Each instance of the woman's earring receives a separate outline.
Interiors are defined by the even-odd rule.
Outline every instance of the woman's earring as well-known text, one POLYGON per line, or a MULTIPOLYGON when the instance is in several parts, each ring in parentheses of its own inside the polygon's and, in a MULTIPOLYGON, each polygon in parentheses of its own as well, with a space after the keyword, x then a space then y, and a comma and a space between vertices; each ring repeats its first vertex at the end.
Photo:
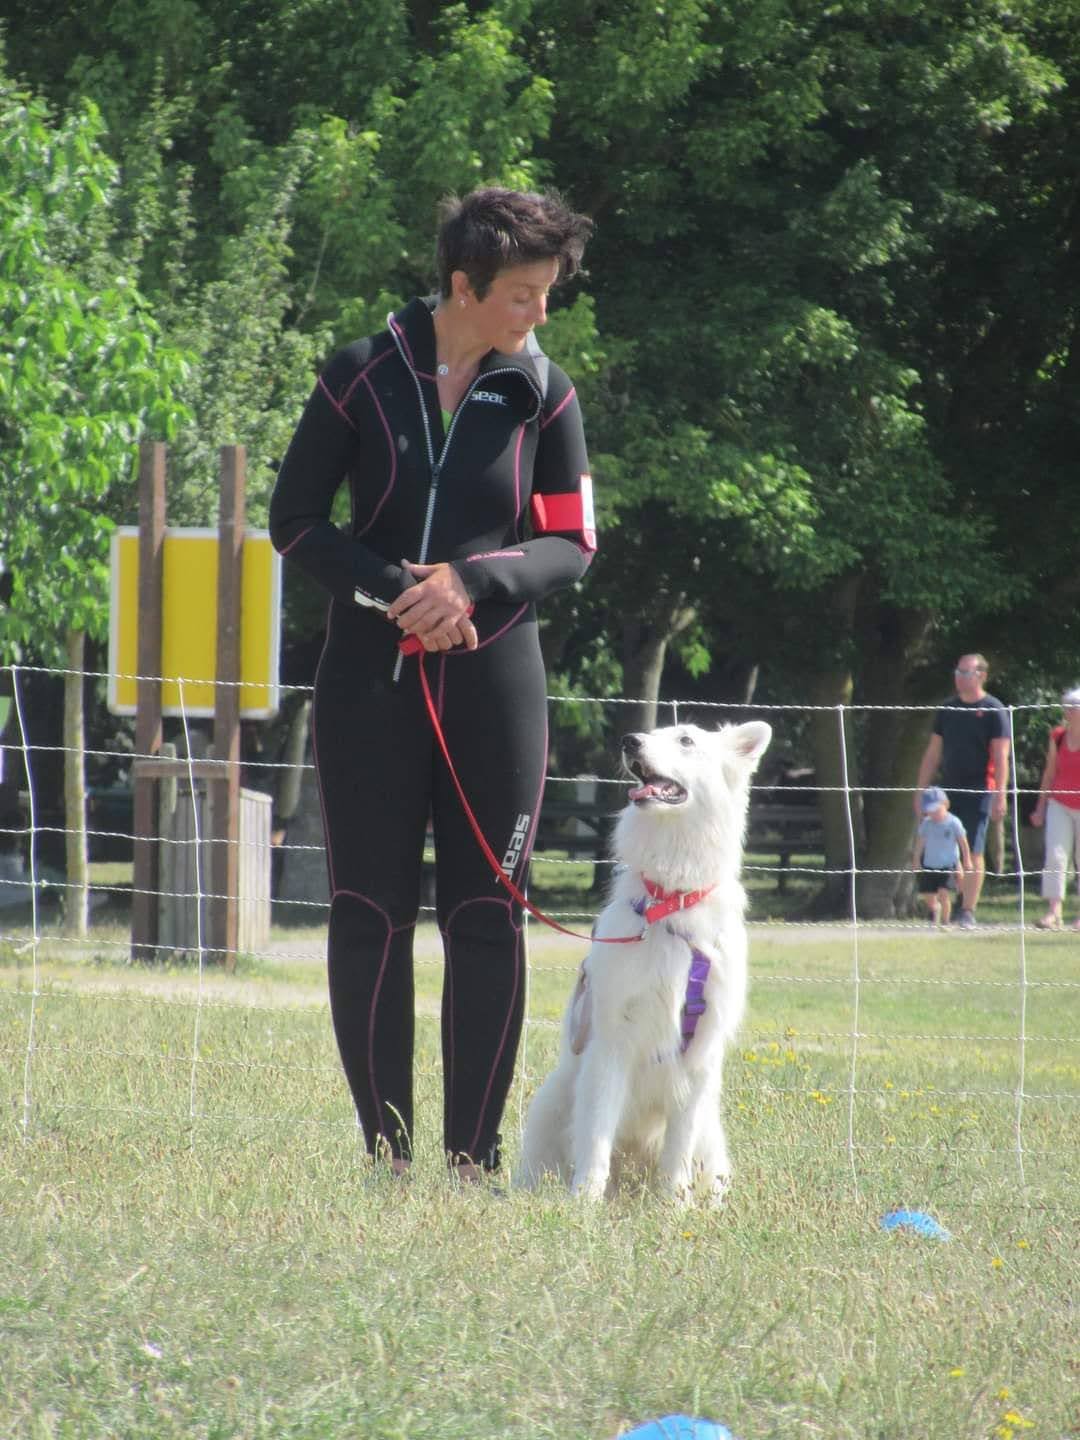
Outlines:
POLYGON ((463 297, 460 301, 460 304, 463 309, 466 305, 466 301, 463 297))

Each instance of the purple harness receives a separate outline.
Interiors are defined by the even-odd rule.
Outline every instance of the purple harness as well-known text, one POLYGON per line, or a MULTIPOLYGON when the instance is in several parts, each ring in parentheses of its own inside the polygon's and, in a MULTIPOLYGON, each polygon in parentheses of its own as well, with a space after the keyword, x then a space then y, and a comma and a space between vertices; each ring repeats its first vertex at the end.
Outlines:
MULTIPOLYGON (((711 968, 711 960, 701 951, 690 945, 691 959, 684 1004, 681 1013, 681 1032, 680 1053, 685 1053, 694 1037, 699 1019, 706 1009, 704 990, 711 968)), ((632 904, 636 913, 650 923, 646 910, 652 902, 647 894, 632 904)), ((672 929, 673 934, 679 933, 672 929)))

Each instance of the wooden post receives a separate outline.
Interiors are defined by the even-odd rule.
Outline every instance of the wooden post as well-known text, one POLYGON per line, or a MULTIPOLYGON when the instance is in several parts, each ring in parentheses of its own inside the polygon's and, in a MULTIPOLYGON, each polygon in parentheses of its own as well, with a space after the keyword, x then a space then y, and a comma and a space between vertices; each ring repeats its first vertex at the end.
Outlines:
MULTIPOLYGON (((139 478, 139 546, 137 674, 135 757, 157 756, 161 745, 162 581, 165 522, 165 485, 166 445, 149 441, 141 443, 139 478)), ((134 960, 155 959, 158 928, 158 902, 156 820, 156 783, 136 770, 133 801, 134 850, 131 953, 134 960)))
POLYGON ((229 969, 235 968, 238 933, 240 748, 240 665, 242 562, 245 521, 246 452, 243 446, 226 446, 221 449, 221 491, 219 521, 217 642, 213 759, 218 762, 212 787, 212 888, 210 946, 229 969))

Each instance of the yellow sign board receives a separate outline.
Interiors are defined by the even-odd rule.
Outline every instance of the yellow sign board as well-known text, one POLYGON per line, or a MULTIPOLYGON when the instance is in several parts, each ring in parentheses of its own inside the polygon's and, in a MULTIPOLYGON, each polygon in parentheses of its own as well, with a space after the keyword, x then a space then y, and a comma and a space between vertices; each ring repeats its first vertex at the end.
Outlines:
MULTIPOLYGON (((213 716, 216 666, 218 531, 207 528, 167 528, 163 551, 162 715, 200 717, 213 716)), ((265 531, 247 530, 243 546, 241 596, 240 675, 240 717, 247 719, 269 718, 277 712, 279 701, 279 661, 281 562, 265 531)), ((112 535, 108 699, 108 709, 119 716, 136 714, 139 607, 139 536, 137 527, 120 527, 112 535)))

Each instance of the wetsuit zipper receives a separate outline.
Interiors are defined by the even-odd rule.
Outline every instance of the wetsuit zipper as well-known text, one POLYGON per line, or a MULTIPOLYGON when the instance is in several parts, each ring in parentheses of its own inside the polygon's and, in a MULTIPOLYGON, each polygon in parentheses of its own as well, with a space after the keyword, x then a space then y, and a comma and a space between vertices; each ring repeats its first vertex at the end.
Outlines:
MULTIPOLYGON (((542 399, 529 379, 519 370, 507 367, 478 374, 470 384, 454 412, 439 456, 436 461, 427 410, 419 378, 402 351, 396 335, 393 331, 396 345, 413 379, 416 388, 431 476, 428 498, 417 564, 426 564, 439 480, 457 423, 464 407, 481 378, 487 381, 502 374, 521 375, 537 395, 538 405, 542 405, 542 399)), ((393 673, 393 684, 398 684, 404 657, 398 652, 393 673)))

